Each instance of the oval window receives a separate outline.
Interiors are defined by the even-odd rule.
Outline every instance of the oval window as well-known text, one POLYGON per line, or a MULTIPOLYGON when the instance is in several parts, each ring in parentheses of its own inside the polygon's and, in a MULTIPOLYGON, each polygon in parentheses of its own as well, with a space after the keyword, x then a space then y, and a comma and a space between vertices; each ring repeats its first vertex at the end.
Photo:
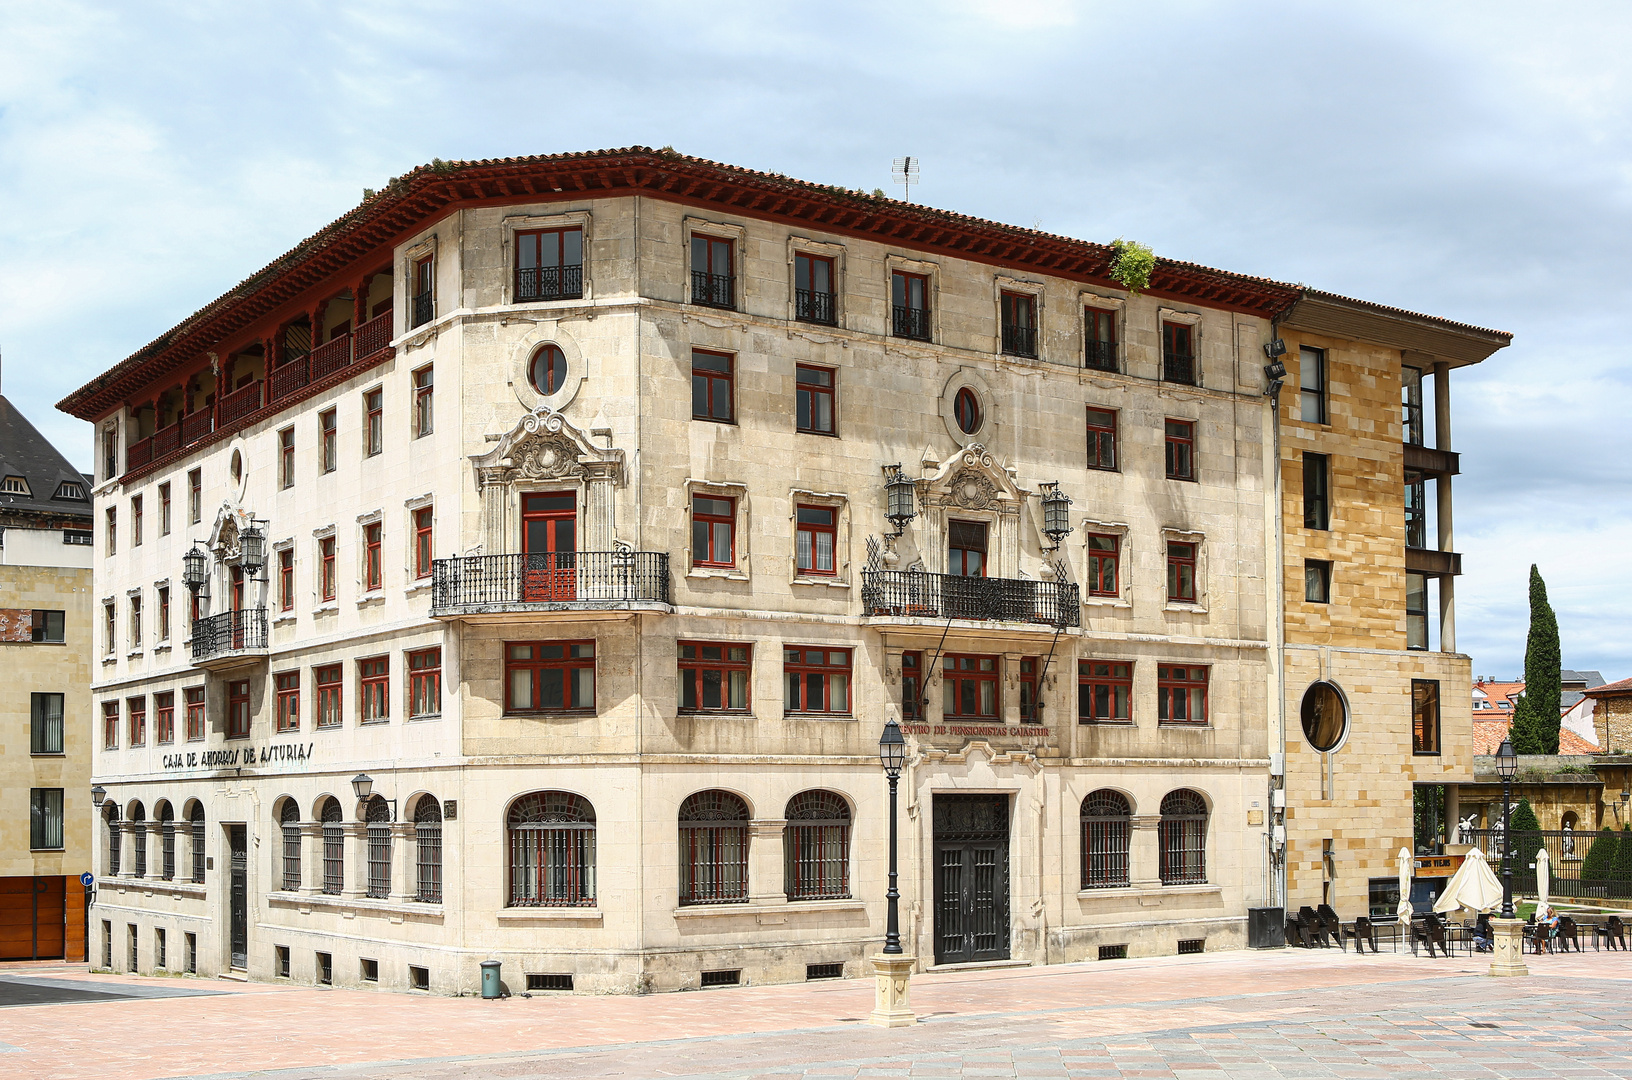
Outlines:
POLYGON ((566 359, 561 349, 553 344, 545 344, 535 351, 530 365, 529 378, 533 386, 541 395, 548 396, 553 395, 561 389, 566 379, 566 359))
POLYGON ((1301 709, 1302 726, 1306 739, 1314 749, 1320 752, 1328 752, 1341 743, 1346 732, 1347 719, 1345 703, 1341 695, 1332 684, 1323 681, 1312 684, 1303 697, 1301 709))
POLYGON ((242 480, 243 470, 243 465, 241 451, 235 449, 230 460, 230 471, 234 483, 238 483, 242 480))
POLYGON ((959 390, 954 400, 954 416, 959 427, 965 434, 973 434, 981 428, 982 416, 979 400, 971 388, 966 387, 959 390))

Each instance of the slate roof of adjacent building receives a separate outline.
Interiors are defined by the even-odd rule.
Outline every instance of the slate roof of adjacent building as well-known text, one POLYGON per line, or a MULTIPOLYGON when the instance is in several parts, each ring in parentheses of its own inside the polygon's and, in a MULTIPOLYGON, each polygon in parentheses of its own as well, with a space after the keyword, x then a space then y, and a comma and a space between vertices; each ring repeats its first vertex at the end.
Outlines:
POLYGON ((92 479, 75 468, 6 397, 0 394, 0 511, 34 512, 56 516, 80 514, 89 519, 91 509, 90 494, 92 479), (4 490, 6 479, 20 476, 27 486, 28 494, 9 493, 4 490), (65 484, 78 486, 81 497, 77 499, 62 497, 65 484))

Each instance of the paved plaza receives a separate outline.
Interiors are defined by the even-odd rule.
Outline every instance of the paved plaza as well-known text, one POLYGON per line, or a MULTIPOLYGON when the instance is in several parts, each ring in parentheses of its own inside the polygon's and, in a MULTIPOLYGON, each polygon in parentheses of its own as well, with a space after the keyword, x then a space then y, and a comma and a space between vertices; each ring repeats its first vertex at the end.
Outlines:
POLYGON ((799 1078, 830 1080, 870 1077, 1155 1078, 1632 1077, 1632 956, 1606 952, 1530 959, 1531 978, 1491 980, 1483 960, 1352 955, 1331 950, 1242 953, 931 974, 914 978, 917 1027, 887 1032, 860 1023, 871 1005, 871 984, 861 980, 631 997, 536 996, 495 1002, 205 980, 89 975, 82 965, 17 965, 0 970, 0 1077, 60 1080, 275 1075, 280 1078, 435 1080, 542 1077, 799 1078))

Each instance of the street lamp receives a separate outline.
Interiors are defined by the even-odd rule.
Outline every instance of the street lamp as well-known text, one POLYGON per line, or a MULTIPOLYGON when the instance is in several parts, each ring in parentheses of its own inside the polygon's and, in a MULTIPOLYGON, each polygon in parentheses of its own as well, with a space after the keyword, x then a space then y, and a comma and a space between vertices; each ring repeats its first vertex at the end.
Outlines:
POLYGON ((1496 754, 1496 766, 1503 783, 1503 841, 1502 854, 1503 876, 1503 904, 1501 917, 1506 920, 1515 918, 1512 891, 1512 872, 1510 856, 1511 842, 1510 814, 1511 810, 1511 782, 1517 771, 1517 758, 1510 739, 1504 739, 1496 754))
POLYGON ((917 957, 903 953, 899 933, 897 850, 897 802, 898 782, 905 760, 905 740, 899 724, 893 717, 887 721, 879 740, 879 757, 889 783, 889 835, 887 913, 885 943, 881 953, 871 958, 875 977, 875 1007, 865 1021, 871 1025, 892 1028, 914 1025, 917 1019, 910 1007, 910 977, 917 957))
POLYGON ((887 914, 885 944, 882 953, 893 955, 903 953, 900 942, 898 910, 897 829, 897 800, 898 782, 905 758, 905 741, 898 722, 892 717, 887 723, 879 739, 879 756, 889 783, 890 798, 889 815, 887 914))

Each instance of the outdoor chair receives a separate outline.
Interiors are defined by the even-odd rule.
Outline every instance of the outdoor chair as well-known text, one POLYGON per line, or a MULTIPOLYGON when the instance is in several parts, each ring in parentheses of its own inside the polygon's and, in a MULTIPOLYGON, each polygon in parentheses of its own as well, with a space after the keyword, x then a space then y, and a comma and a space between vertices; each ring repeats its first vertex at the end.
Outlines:
POLYGON ((1345 948, 1343 927, 1340 918, 1333 908, 1323 903, 1317 907, 1317 917, 1323 926, 1323 932, 1331 935, 1342 950, 1345 948))
POLYGON ((1307 947, 1303 939, 1302 929, 1295 917, 1286 919, 1285 932, 1285 942, 1288 947, 1296 946, 1307 947))
POLYGON ((1569 947, 1573 945, 1576 952, 1582 952, 1578 932, 1578 926, 1575 920, 1569 916, 1560 916, 1554 939, 1561 951, 1569 951, 1569 947))
POLYGON ((1437 914, 1428 911, 1420 920, 1414 920, 1412 927, 1412 945, 1414 953, 1419 942, 1425 945, 1429 956, 1434 957, 1436 944, 1442 955, 1448 958, 1450 954, 1445 924, 1437 914))
POLYGON ((1368 916, 1359 916, 1354 921, 1350 933, 1356 947, 1356 955, 1364 955, 1365 950, 1364 946, 1369 943, 1374 954, 1378 952, 1376 928, 1368 916))
POLYGON ((1600 928, 1594 928, 1602 931, 1608 945, 1612 950, 1618 947, 1622 952, 1627 949, 1624 923, 1619 915, 1611 915, 1600 928))
POLYGON ((1299 909, 1297 918, 1300 925, 1300 932, 1306 948, 1317 942, 1323 948, 1329 945, 1328 934, 1325 922, 1310 906, 1304 906, 1299 909))

